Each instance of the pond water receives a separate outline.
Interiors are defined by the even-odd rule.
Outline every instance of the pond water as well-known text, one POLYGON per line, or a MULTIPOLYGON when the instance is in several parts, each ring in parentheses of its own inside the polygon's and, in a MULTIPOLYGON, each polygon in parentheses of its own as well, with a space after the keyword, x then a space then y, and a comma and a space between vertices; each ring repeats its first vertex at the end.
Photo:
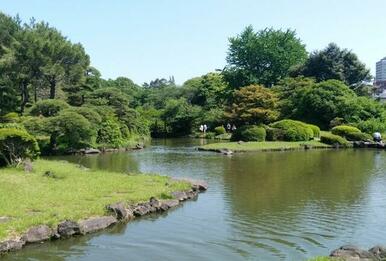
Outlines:
POLYGON ((177 139, 175 140, 154 140, 151 147, 141 151, 85 156, 69 156, 60 158, 92 168, 98 168, 128 172, 151 172, 180 177, 180 176, 206 180, 210 186, 208 191, 200 195, 196 201, 187 202, 181 207, 160 216, 152 216, 133 221, 126 225, 120 225, 96 234, 28 246, 21 251, 5 256, 4 260, 185 260, 302 260, 318 255, 325 255, 335 248, 348 243, 368 247, 386 242, 386 151, 366 150, 312 150, 306 151, 249 153, 226 156, 209 152, 199 152, 194 148, 206 141, 190 139, 177 139))

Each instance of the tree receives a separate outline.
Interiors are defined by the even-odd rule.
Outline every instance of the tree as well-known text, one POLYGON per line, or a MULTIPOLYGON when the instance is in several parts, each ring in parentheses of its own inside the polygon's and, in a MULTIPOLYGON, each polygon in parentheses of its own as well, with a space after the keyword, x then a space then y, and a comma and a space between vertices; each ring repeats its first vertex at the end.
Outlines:
POLYGON ((311 54, 298 74, 301 74, 307 77, 314 77, 318 82, 333 79, 339 80, 343 82, 347 85, 353 88, 365 81, 371 80, 370 70, 359 60, 356 54, 349 50, 340 48, 334 43, 330 43, 326 48, 320 51, 316 51, 311 54))
POLYGON ((241 124, 256 124, 269 123, 277 119, 280 113, 277 110, 278 103, 278 99, 275 93, 271 90, 260 85, 250 85, 235 91, 233 97, 233 103, 229 109, 227 113, 228 117, 234 122, 241 124))
POLYGON ((212 72, 207 74, 200 77, 196 77, 186 81, 183 85, 184 91, 183 91, 189 102, 195 105, 198 105, 207 108, 214 108, 219 106, 222 107, 227 99, 228 89, 229 91, 228 85, 225 81, 223 76, 219 73, 214 73, 212 72))
POLYGON ((229 82, 232 87, 237 88, 251 84, 262 84, 269 87, 277 82, 281 79, 289 75, 289 71, 295 66, 303 63, 307 57, 307 53, 300 39, 296 37, 296 32, 289 29, 285 31, 269 28, 256 32, 254 31, 252 26, 248 26, 241 34, 236 37, 229 38, 230 44, 226 60, 228 64, 223 72, 225 79, 229 82))

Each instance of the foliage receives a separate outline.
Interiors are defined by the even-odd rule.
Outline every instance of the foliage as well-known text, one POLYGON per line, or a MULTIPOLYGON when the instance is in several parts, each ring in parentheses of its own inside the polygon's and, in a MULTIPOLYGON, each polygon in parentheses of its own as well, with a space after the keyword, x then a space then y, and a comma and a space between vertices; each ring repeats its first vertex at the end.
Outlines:
POLYGON ((301 74, 307 77, 314 77, 318 82, 332 79, 339 80, 352 87, 355 88, 364 81, 369 81, 371 78, 370 71, 358 58, 353 52, 347 49, 341 49, 334 43, 330 43, 326 48, 320 51, 316 51, 311 54, 301 70, 301 74))
POLYGON ((214 130, 214 131, 216 134, 217 135, 225 134, 226 132, 226 128, 225 130, 224 126, 217 126, 219 127, 215 127, 214 130))
POLYGON ((269 126, 267 126, 265 127, 266 131, 266 140, 269 141, 279 141, 284 140, 284 137, 285 131, 281 129, 277 128, 273 128, 269 126))
POLYGON ((55 116, 61 111, 70 107, 65 101, 58 99, 45 99, 47 100, 43 100, 36 102, 30 111, 30 115, 34 116, 38 116, 43 115, 41 116, 48 117, 55 116))
POLYGON ((281 129, 283 132, 283 139, 286 141, 307 141, 311 139, 313 137, 314 133, 312 129, 306 124, 302 122, 293 120, 282 120, 271 124, 270 126, 276 129, 281 129))
POLYGON ((198 118, 199 108, 191 105, 184 99, 180 99, 176 99, 168 100, 165 108, 161 116, 161 120, 163 120, 166 126, 167 133, 172 133, 176 135, 185 135, 191 133, 192 129, 195 124, 194 120, 198 118))
POLYGON ((60 151, 64 150, 66 151, 70 150, 83 148, 91 146, 95 140, 95 133, 93 133, 90 122, 83 116, 75 112, 65 111, 56 116, 49 119, 49 122, 51 126, 50 131, 51 147, 54 151, 58 150, 60 151))
POLYGON ((39 154, 39 148, 35 138, 26 131, 22 129, 8 128, 0 128, 0 166, 14 165, 18 163, 22 160, 28 158, 32 159, 36 158, 39 154))
POLYGON ((345 137, 350 133, 360 133, 361 131, 357 128, 352 126, 344 125, 339 125, 341 126, 337 126, 331 129, 331 133, 337 135, 345 137))
POLYGON ((359 132, 350 132, 345 135, 345 138, 350 141, 365 141, 372 140, 372 136, 370 134, 359 132))
POLYGON ((312 129, 313 133, 313 137, 316 138, 320 137, 320 128, 318 126, 311 124, 307 124, 308 127, 312 129))
POLYGON ((252 26, 247 26, 239 36, 229 38, 230 43, 227 58, 228 64, 223 73, 225 78, 234 89, 252 84, 262 84, 268 87, 289 75, 290 69, 295 66, 304 62, 307 57, 307 53, 304 46, 296 35, 296 32, 288 29, 284 31, 270 28, 255 32, 252 26))
POLYGON ((276 110, 277 106, 278 100, 274 92, 271 91, 271 90, 259 85, 250 85, 234 92, 232 105, 229 109, 228 116, 233 122, 240 123, 259 124, 264 123, 268 123, 276 120, 279 115, 278 111, 276 110))
POLYGON ((340 136, 329 133, 322 133, 320 139, 321 142, 327 144, 331 145, 335 145, 344 146, 345 147, 349 145, 348 141, 344 138, 340 136))
POLYGON ((100 144, 108 144, 111 146, 115 147, 119 147, 122 145, 123 141, 122 135, 119 124, 116 120, 112 119, 108 119, 110 120, 103 121, 99 130, 98 129, 97 142, 100 144))
POLYGON ((232 135, 231 140, 234 141, 265 141, 266 136, 266 132, 265 128, 261 126, 251 125, 246 125, 237 129, 232 135))
POLYGON ((371 118, 369 119, 360 121, 356 123, 353 124, 362 131, 366 133, 372 133, 370 134, 377 132, 385 133, 386 131, 386 120, 385 118, 373 119, 375 118, 371 118))

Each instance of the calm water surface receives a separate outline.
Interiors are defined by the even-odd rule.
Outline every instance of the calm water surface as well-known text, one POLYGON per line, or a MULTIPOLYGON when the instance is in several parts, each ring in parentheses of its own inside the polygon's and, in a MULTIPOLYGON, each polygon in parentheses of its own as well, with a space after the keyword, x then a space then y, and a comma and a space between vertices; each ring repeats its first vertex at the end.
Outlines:
POLYGON ((19 252, 5 256, 4 260, 196 260, 303 260, 316 255, 325 255, 338 246, 349 243, 369 247, 373 245, 386 242, 386 155, 385 151, 361 150, 324 150, 289 152, 272 152, 240 154, 229 156, 196 151, 195 147, 205 141, 181 139, 177 140, 155 140, 150 148, 136 152, 116 153, 92 156, 72 156, 63 158, 89 167, 128 172, 151 172, 174 176, 191 177, 208 181, 210 188, 206 193, 200 195, 197 201, 186 202, 183 206, 160 216, 153 216, 134 221, 126 225, 120 225, 98 234, 30 246, 19 252))

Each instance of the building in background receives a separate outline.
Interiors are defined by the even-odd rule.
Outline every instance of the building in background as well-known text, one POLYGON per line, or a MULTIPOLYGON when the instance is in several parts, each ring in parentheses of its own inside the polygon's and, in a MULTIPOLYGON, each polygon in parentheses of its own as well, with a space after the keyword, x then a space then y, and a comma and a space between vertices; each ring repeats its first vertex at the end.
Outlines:
POLYGON ((374 84, 376 88, 377 86, 377 93, 381 93, 385 91, 386 89, 386 57, 376 63, 376 74, 374 84))

